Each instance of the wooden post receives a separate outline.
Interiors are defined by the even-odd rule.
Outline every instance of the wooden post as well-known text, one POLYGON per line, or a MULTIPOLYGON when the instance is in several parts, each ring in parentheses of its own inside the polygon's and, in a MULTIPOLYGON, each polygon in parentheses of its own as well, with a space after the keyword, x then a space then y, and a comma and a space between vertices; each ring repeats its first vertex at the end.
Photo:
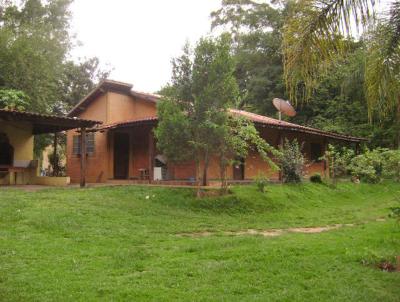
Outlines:
POLYGON ((360 144, 357 142, 355 145, 355 154, 358 155, 360 154, 360 144))
POLYGON ((81 128, 80 147, 81 162, 80 163, 81 173, 80 178, 80 187, 85 187, 86 183, 86 128, 82 127, 84 128, 81 128))
POLYGON ((323 165, 324 173, 324 177, 327 178, 327 173, 328 165, 326 157, 327 148, 328 144, 327 138, 325 137, 324 136, 323 143, 323 157, 324 155, 323 165))
POLYGON ((58 157, 57 153, 58 137, 56 131, 54 134, 53 151, 53 176, 58 176, 58 157))
POLYGON ((152 182, 154 179, 154 135, 152 129, 150 129, 150 130, 148 138, 149 147, 148 145, 149 153, 149 183, 153 183, 152 182))
MULTIPOLYGON (((283 137, 281 131, 279 133, 278 142, 280 151, 283 151, 283 137)), ((283 181, 283 178, 282 165, 280 164, 279 176, 279 180, 282 184, 283 181)))

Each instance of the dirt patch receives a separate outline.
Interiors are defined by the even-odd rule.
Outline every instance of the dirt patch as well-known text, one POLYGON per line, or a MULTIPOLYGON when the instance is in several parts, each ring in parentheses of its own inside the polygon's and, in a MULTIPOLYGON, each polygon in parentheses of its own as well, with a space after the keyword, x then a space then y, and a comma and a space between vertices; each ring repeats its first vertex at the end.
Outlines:
POLYGON ((299 233, 306 233, 304 234, 311 233, 309 234, 315 233, 319 233, 335 229, 337 229, 344 226, 342 224, 338 224, 338 225, 329 226, 317 227, 297 228, 291 228, 287 229, 288 232, 299 233))
POLYGON ((250 229, 246 229, 248 230, 236 231, 237 232, 232 231, 228 232, 224 232, 224 234, 229 235, 237 236, 244 235, 260 235, 266 237, 273 237, 282 235, 283 231, 284 230, 278 229, 262 230, 250 229))
MULTIPOLYGON (((221 234, 232 236, 254 235, 258 235, 266 237, 275 237, 280 236, 286 233, 300 233, 309 234, 320 233, 322 232, 340 228, 344 226, 353 226, 353 224, 341 225, 343 224, 337 224, 337 225, 317 227, 305 227, 282 229, 268 229, 262 230, 254 229, 250 229, 235 231, 226 231, 221 234)), ((185 237, 206 237, 211 236, 217 234, 216 232, 203 231, 205 232, 180 233, 176 236, 185 237)))
POLYGON ((383 218, 380 218, 369 221, 367 221, 357 224, 352 223, 344 224, 339 224, 323 226, 315 227, 297 227, 282 229, 248 229, 236 231, 226 231, 221 233, 208 231, 187 233, 179 233, 175 235, 182 237, 206 237, 218 234, 221 234, 231 236, 242 236, 251 235, 255 236, 257 235, 267 237, 275 237, 280 236, 287 233, 315 234, 333 230, 345 227, 353 227, 357 225, 362 224, 368 223, 372 221, 383 222, 387 220, 383 218))
POLYGON ((205 231, 203 232, 198 232, 186 233, 182 233, 176 234, 177 236, 182 237, 195 237, 193 238, 200 237, 207 237, 215 234, 216 233, 205 231))

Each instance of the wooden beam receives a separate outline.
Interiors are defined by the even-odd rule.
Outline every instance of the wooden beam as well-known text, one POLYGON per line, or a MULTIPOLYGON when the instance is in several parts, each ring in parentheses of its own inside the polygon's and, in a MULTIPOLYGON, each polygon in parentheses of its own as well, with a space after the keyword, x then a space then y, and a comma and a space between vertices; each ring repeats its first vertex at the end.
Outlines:
POLYGON ((80 151, 81 155, 80 168, 80 187, 85 187, 86 183, 86 128, 81 128, 80 145, 81 149, 80 151))
POLYGON ((153 183, 152 182, 154 179, 154 137, 153 130, 154 129, 150 128, 148 139, 149 145, 148 150, 149 148, 149 183, 153 183))
POLYGON ((358 155, 360 154, 360 143, 356 143, 355 146, 355 154, 358 155))
POLYGON ((58 143, 58 136, 56 131, 54 134, 53 151, 53 176, 58 176, 58 169, 59 171, 58 162, 59 164, 57 151, 58 143))
MULTIPOLYGON (((283 147, 284 143, 283 138, 282 131, 279 131, 278 142, 278 146, 280 151, 283 151, 283 147)), ((283 182, 283 177, 282 166, 280 163, 279 169, 280 167, 279 172, 279 181, 282 182, 283 182)))
MULTIPOLYGON (((329 175, 329 174, 327 170, 328 170, 328 165, 327 160, 328 159, 324 158, 323 162, 324 176, 326 179, 329 175)), ((328 140, 325 136, 323 142, 323 152, 322 152, 324 156, 325 157, 326 151, 327 153, 328 145, 328 140)))

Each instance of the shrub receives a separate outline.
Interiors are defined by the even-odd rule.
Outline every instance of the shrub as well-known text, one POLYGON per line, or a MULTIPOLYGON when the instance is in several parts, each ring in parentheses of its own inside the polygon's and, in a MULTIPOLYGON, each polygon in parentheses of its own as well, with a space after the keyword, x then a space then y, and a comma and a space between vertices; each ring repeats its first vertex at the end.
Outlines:
POLYGON ((310 181, 314 183, 323 183, 323 181, 321 175, 319 173, 315 173, 317 174, 313 174, 310 178, 310 181))
POLYGON ((264 193, 265 191, 265 186, 267 185, 268 179, 263 173, 259 173, 255 178, 255 182, 257 187, 260 192, 264 193))
POLYGON ((391 212, 389 215, 389 217, 394 218, 398 220, 400 223, 400 207, 392 207, 390 208, 391 212))
POLYGON ((302 148, 296 139, 292 141, 286 139, 283 148, 280 162, 281 162, 282 175, 284 183, 298 183, 302 181, 304 172, 304 166, 305 162, 304 157, 301 151, 302 148))
POLYGON ((362 181, 370 183, 376 183, 380 182, 382 177, 383 163, 384 161, 382 152, 387 150, 377 148, 373 150, 366 149, 364 153, 357 156, 353 158, 349 166, 352 175, 359 178, 362 181))
POLYGON ((394 180, 398 182, 400 181, 400 150, 386 150, 382 152, 382 174, 385 178, 389 178, 394 180))
POLYGON ((329 168, 329 177, 335 181, 337 177, 344 177, 350 174, 349 167, 351 161, 355 154, 354 150, 343 147, 339 148, 332 145, 329 145, 327 150, 323 158, 327 161, 327 164, 329 168))

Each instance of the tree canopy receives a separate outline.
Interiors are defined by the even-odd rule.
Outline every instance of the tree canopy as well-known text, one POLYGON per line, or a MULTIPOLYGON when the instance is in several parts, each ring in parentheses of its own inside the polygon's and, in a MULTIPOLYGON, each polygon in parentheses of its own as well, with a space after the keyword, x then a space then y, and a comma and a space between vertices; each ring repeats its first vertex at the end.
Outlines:
POLYGON ((216 39, 202 37, 193 50, 186 44, 182 55, 172 61, 173 69, 171 83, 168 87, 162 90, 164 97, 158 106, 159 125, 155 131, 158 147, 170 162, 195 161, 197 173, 196 178, 202 181, 203 185, 207 184, 207 177, 208 165, 212 157, 216 156, 220 159, 221 173, 221 178, 225 179, 224 171, 236 156, 245 156, 252 145, 268 160, 267 153, 274 149, 258 136, 258 132, 250 122, 246 121, 241 122, 230 115, 228 109, 234 105, 239 94, 237 84, 234 75, 235 63, 231 53, 231 41, 229 36, 224 35, 216 39))
POLYGON ((2 1, 0 15, 0 88, 21 90, 29 97, 29 101, 26 105, 26 110, 51 113, 64 113, 90 90, 97 80, 107 75, 99 69, 99 63, 97 58, 87 59, 80 63, 76 63, 70 59, 69 55, 76 42, 74 38, 70 33, 70 20, 71 14, 69 8, 72 0, 52 0, 48 1, 34 0, 24 0, 20 1, 2 1))

